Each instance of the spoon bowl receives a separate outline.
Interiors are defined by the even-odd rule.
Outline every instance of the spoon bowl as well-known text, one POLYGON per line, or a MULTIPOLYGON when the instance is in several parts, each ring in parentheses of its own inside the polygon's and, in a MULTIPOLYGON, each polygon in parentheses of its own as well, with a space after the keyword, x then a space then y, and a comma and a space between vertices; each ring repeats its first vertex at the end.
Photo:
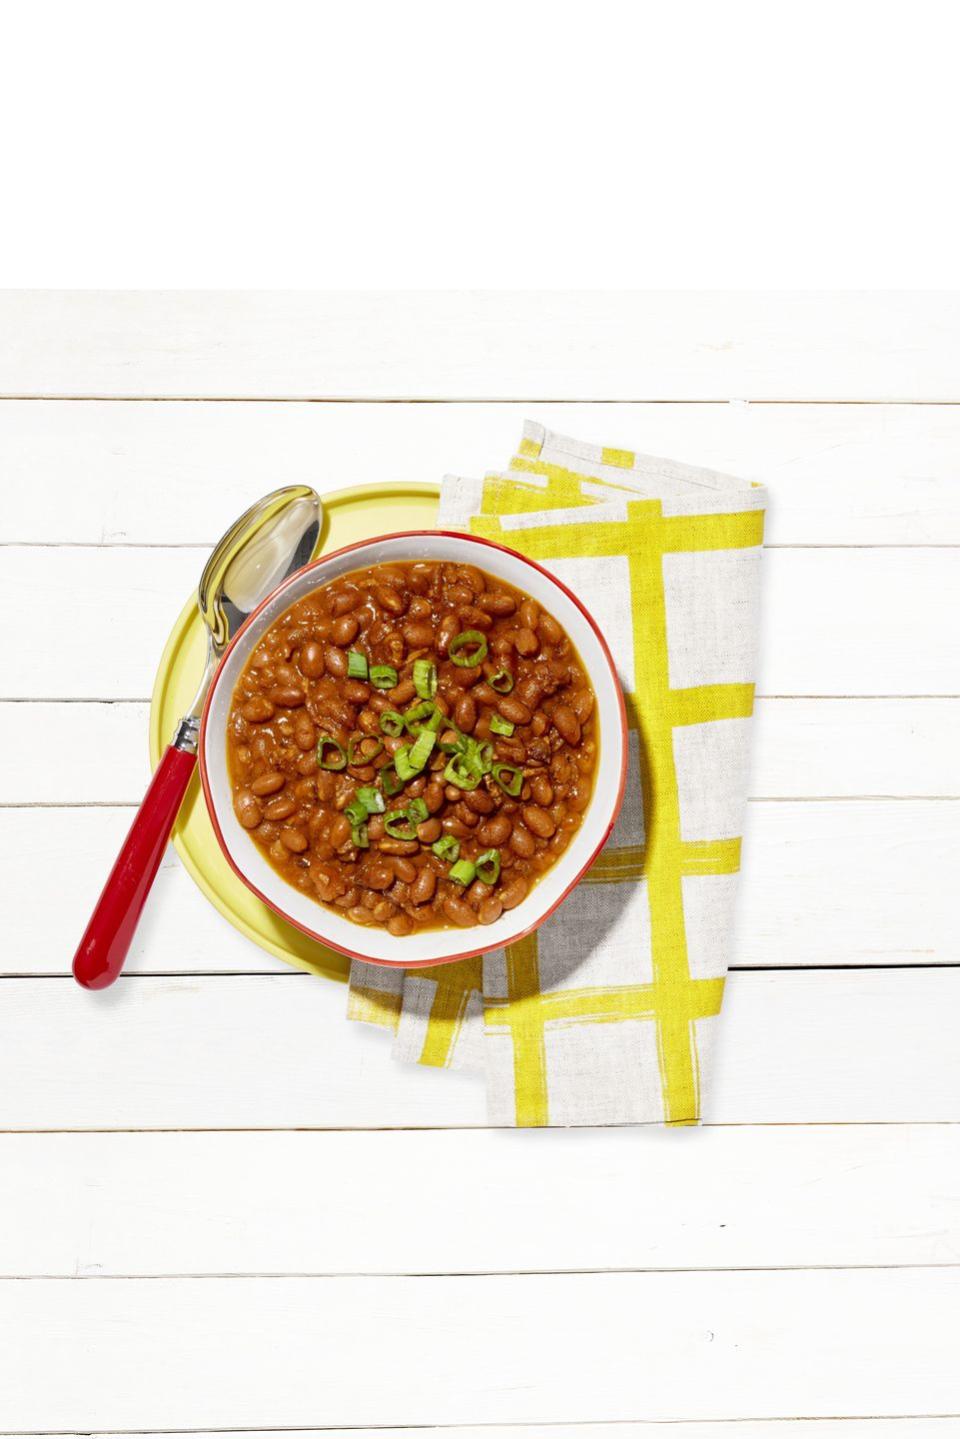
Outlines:
POLYGON ((251 506, 218 541, 202 572, 198 588, 198 609, 207 633, 207 660, 198 690, 188 713, 182 718, 173 741, 174 747, 196 751, 200 717, 212 677, 227 646, 248 617, 280 583, 312 560, 319 539, 322 522, 322 500, 310 487, 293 485, 270 493, 251 506))

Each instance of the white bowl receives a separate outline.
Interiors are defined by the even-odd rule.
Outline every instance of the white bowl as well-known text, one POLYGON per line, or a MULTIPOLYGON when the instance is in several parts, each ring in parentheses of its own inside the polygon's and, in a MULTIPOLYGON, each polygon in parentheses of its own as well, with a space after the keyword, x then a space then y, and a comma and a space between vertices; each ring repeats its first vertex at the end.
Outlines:
POLYGON ((259 898, 282 917, 318 941, 349 956, 389 966, 418 967, 450 962, 509 945, 535 929, 553 912, 593 862, 612 829, 622 802, 626 765, 626 718, 622 694, 611 655, 599 628, 580 600, 540 565, 510 549, 477 538, 441 531, 421 531, 388 535, 350 546, 320 559, 296 573, 275 590, 250 617, 229 646, 214 677, 203 712, 199 749, 200 772, 208 810, 219 842, 232 869, 259 898), (526 899, 491 925, 465 929, 431 930, 397 938, 384 929, 357 925, 292 887, 274 870, 235 815, 227 766, 226 735, 233 690, 245 665, 267 629, 298 600, 342 574, 382 562, 415 560, 469 563, 527 593, 559 621, 575 645, 596 694, 599 747, 598 765, 591 801, 569 845, 551 869, 532 888, 526 899))

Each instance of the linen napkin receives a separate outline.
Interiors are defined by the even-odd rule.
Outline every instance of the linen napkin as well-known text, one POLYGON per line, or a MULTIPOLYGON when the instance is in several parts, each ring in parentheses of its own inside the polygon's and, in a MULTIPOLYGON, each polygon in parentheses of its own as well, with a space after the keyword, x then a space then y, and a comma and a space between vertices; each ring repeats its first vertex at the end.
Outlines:
POLYGON ((583 598, 609 641, 626 697, 630 735, 626 797, 614 832, 589 873, 537 932, 507 949, 449 966, 403 973, 355 962, 351 970, 348 1016, 393 1030, 395 1058, 433 1066, 481 1068, 486 1076, 490 1124, 516 1126, 698 1122, 727 969, 747 772, 754 685, 765 490, 749 481, 628 451, 584 444, 529 422, 509 469, 480 481, 448 476, 443 480, 438 524, 502 542, 538 560, 583 598))

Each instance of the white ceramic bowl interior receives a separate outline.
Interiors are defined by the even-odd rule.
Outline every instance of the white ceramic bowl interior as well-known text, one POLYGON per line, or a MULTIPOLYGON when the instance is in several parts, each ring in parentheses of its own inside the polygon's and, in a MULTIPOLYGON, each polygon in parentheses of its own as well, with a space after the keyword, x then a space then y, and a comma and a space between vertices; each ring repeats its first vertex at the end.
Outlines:
POLYGON ((320 941, 344 953, 385 964, 411 966, 445 962, 501 947, 535 928, 551 913, 603 844, 615 820, 622 796, 625 752, 622 698, 611 659, 587 613, 554 578, 515 552, 467 537, 439 531, 377 538, 322 559, 291 578, 246 625, 229 650, 215 678, 207 701, 201 744, 201 761, 208 804, 227 857, 241 877, 277 912, 320 941), (598 709, 600 750, 596 780, 590 804, 567 850, 521 904, 488 927, 429 931, 398 938, 379 928, 358 926, 300 893, 274 870, 236 818, 231 797, 225 738, 232 693, 244 666, 266 630, 297 601, 338 576, 379 562, 429 560, 473 564, 530 595, 559 621, 575 644, 595 691, 598 709))

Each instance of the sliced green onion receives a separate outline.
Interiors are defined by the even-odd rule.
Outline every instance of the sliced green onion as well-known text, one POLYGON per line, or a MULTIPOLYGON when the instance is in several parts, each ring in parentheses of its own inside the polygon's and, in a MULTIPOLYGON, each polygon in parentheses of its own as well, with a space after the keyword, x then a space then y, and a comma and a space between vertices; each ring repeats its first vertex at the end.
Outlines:
POLYGON ((442 731, 443 737, 439 742, 439 746, 442 751, 448 754, 462 752, 466 746, 467 738, 454 727, 449 725, 442 731), (446 737, 451 734, 455 737, 451 740, 446 737))
POLYGON ((488 741, 481 742, 476 750, 477 759, 483 774, 489 773, 492 768, 494 756, 494 748, 492 742, 488 741))
POLYGON ((511 797, 516 797, 520 793, 523 782, 523 771, 518 767, 502 763, 494 763, 492 767, 493 777, 503 790, 511 797))
POLYGON ((384 822, 385 831, 391 838, 408 841, 416 838, 415 827, 408 817, 408 810, 394 810, 384 816, 384 822))
POLYGON ((430 659, 418 659, 414 661, 412 677, 416 692, 422 699, 432 699, 437 692, 438 678, 435 664, 430 659))
POLYGON ((403 715, 403 721, 409 731, 415 736, 420 734, 423 729, 438 731, 445 717, 436 705, 430 700, 426 700, 409 710, 403 715))
POLYGON ((396 669, 388 665, 376 665, 370 668, 369 675, 370 682, 376 689, 387 690, 392 689, 397 685, 398 677, 396 669))
POLYGON ((404 718, 398 711, 388 709, 381 714, 379 720, 380 730, 389 737, 399 737, 404 731, 404 718))
POLYGON ((349 738, 347 749, 347 762, 349 766, 365 766, 370 764, 382 753, 384 746, 382 740, 377 737, 358 733, 349 738), (376 746, 371 752, 365 752, 363 748, 367 741, 371 742, 376 746))
POLYGON ((511 692, 514 686, 514 678, 512 674, 505 669, 501 668, 488 680, 490 687, 500 694, 507 694, 511 692))
POLYGON ((355 795, 344 808, 344 813, 351 822, 351 825, 357 825, 365 822, 367 817, 367 811, 365 806, 360 798, 355 795))
POLYGON ((422 798, 413 798, 404 810, 395 810, 385 816, 385 830, 393 838, 404 840, 416 839, 416 827, 428 818, 429 812, 426 804, 422 798))
POLYGON ((447 876, 452 880, 465 886, 471 884, 476 874, 475 865, 470 860, 464 859, 458 861, 452 865, 447 876))
POLYGON ((352 825, 351 830, 351 836, 352 842, 357 849, 365 849, 369 847, 369 841, 367 825, 365 822, 352 825))
POLYGON ((476 877, 489 887, 496 884, 499 878, 501 869, 501 862, 500 851, 495 848, 491 848, 478 855, 475 862, 476 877))
POLYGON ((327 735, 320 735, 317 744, 317 759, 318 767, 327 770, 338 771, 344 769, 348 763, 347 754, 343 746, 334 737, 327 735), (332 754, 327 752, 333 750, 332 754))
POLYGON ((418 772, 411 762, 412 747, 408 745, 397 750, 394 756, 394 763, 397 775, 402 783, 406 783, 415 777, 418 772))
POLYGON ((427 764, 436 742, 436 735, 431 729, 422 729, 418 735, 414 743, 409 749, 408 762, 415 773, 421 772, 427 764))
POLYGON ((368 661, 366 656, 360 652, 351 649, 347 655, 348 665, 347 678, 366 681, 368 677, 368 661))
POLYGON ((404 782, 399 776, 395 764, 390 762, 380 770, 379 775, 384 793, 389 799, 402 790, 404 782))
POLYGON ((449 643, 448 654, 451 661, 461 667, 473 667, 479 665, 486 657, 488 650, 487 640, 482 632, 477 630, 467 630, 454 637, 449 643))
POLYGON ((459 857, 460 843, 458 839, 451 835, 444 835, 432 844, 431 848, 434 855, 441 860, 455 862, 459 857))
POLYGON ((482 773, 478 765, 471 765, 468 760, 468 756, 461 754, 455 754, 448 762, 443 772, 443 776, 446 781, 463 790, 472 790, 477 788, 482 777, 482 773))
POLYGON ((381 813, 385 810, 385 802, 383 794, 377 789, 371 786, 358 788, 355 797, 363 806, 366 814, 381 813))
POLYGON ((503 718, 500 714, 495 712, 490 719, 490 729, 492 733, 508 737, 514 733, 515 724, 503 718))

